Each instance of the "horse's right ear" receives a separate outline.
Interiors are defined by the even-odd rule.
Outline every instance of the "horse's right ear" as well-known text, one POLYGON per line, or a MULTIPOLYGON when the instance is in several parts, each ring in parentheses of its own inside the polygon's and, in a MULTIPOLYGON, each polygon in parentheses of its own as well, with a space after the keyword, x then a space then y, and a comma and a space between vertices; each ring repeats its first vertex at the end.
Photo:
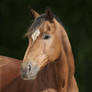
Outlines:
POLYGON ((48 19, 52 21, 54 16, 53 15, 53 14, 50 8, 47 8, 45 12, 48 19))
POLYGON ((40 16, 35 10, 31 9, 30 8, 31 16, 35 19, 40 16))

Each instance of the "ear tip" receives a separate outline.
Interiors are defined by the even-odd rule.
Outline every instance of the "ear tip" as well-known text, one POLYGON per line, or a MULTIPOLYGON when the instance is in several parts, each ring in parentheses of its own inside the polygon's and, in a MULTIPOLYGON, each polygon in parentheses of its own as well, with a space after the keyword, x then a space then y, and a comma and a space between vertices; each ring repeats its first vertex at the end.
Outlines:
POLYGON ((30 9, 30 14, 34 19, 34 15, 33 17, 34 14, 34 11, 31 7, 30 9))
POLYGON ((53 19, 53 14, 51 10, 51 8, 47 8, 45 14, 46 12, 47 17, 51 20, 53 19))
POLYGON ((37 18, 39 15, 34 9, 30 8, 30 13, 33 18, 37 18))
POLYGON ((52 12, 51 8, 48 7, 46 10, 46 12, 52 12))
POLYGON ((35 11, 31 8, 30 7, 30 12, 33 13, 35 11))

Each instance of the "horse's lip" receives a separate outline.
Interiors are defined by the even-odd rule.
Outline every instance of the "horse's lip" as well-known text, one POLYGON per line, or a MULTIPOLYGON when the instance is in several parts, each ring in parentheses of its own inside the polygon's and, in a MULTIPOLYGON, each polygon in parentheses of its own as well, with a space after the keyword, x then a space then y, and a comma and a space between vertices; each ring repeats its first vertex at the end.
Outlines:
POLYGON ((39 74, 40 68, 38 68, 38 69, 32 72, 32 70, 29 74, 28 72, 25 78, 21 78, 24 80, 35 80, 37 76, 38 72, 39 74))
POLYGON ((37 76, 31 76, 29 80, 35 80, 37 76))
POLYGON ((31 76, 27 78, 21 78, 24 80, 35 80, 37 76, 35 75, 33 76, 31 76))
POLYGON ((38 73, 39 72, 35 73, 28 77, 29 80, 33 80, 36 79, 38 73))

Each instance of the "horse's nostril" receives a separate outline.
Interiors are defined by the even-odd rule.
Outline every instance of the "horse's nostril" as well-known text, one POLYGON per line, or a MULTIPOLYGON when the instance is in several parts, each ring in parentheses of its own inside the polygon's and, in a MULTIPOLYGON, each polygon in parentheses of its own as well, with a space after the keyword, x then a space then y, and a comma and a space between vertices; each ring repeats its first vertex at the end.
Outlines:
POLYGON ((31 71, 31 65, 28 65, 28 70, 31 71))

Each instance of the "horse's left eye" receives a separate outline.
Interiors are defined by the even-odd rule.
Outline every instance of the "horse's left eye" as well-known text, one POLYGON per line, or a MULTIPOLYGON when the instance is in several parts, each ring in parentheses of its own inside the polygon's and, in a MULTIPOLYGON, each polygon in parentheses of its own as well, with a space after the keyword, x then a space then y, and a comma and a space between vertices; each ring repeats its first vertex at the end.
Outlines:
POLYGON ((43 39, 47 40, 48 39, 50 38, 50 35, 44 35, 43 39))

